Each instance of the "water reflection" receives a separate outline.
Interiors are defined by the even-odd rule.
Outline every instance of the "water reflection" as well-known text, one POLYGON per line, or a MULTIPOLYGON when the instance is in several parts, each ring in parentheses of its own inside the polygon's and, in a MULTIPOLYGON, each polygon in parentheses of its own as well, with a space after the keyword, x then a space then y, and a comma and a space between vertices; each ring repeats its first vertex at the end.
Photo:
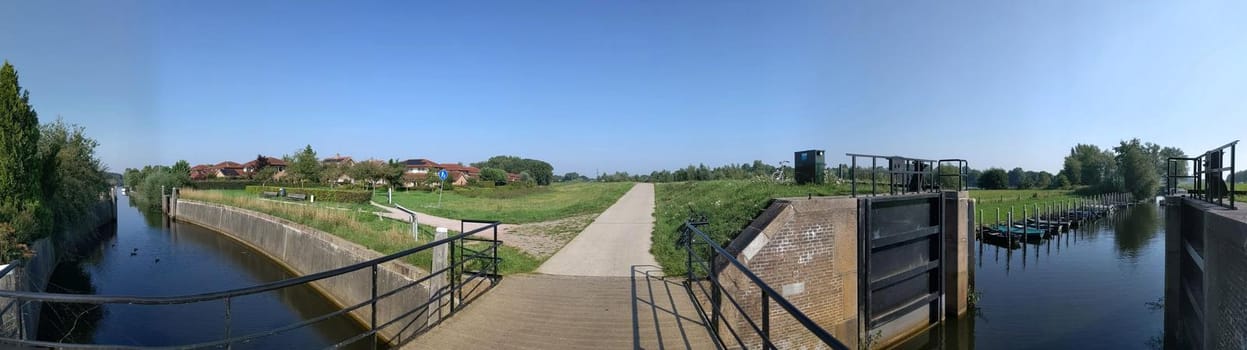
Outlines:
MULTIPOLYGON (((184 295, 238 288, 294 277, 289 271, 265 256, 221 234, 190 224, 168 221, 161 213, 143 211, 125 196, 120 198, 129 206, 119 206, 117 230, 85 253, 59 264, 50 282, 59 292, 151 296, 184 295)), ((224 300, 178 305, 107 305, 93 309, 72 305, 53 305, 42 312, 52 316, 41 319, 39 340, 147 346, 162 346, 214 340, 226 335, 224 300)), ((308 286, 298 286, 260 294, 231 298, 229 334, 236 336, 269 330, 335 311, 339 307, 308 286)), ((234 348, 323 348, 355 335, 363 330, 360 324, 347 316, 340 316, 273 337, 260 339, 234 348)), ((357 348, 367 348, 367 344, 357 344, 357 348)))
POLYGON ((1138 205, 1125 210, 1125 215, 1115 222, 1115 233, 1113 237, 1118 249, 1118 256, 1124 259, 1137 259, 1139 252, 1149 244, 1159 233, 1158 210, 1156 206, 1150 205, 1138 205))
POLYGON ((1164 251, 1164 217, 1155 204, 1144 204, 1125 209, 1094 223, 1043 242, 1015 249, 986 245, 975 248, 973 286, 982 295, 972 315, 949 321, 902 344, 900 349, 1069 349, 1073 348, 1132 349, 1154 347, 1163 326, 1163 313, 1155 311, 1157 298, 1163 295, 1164 251))

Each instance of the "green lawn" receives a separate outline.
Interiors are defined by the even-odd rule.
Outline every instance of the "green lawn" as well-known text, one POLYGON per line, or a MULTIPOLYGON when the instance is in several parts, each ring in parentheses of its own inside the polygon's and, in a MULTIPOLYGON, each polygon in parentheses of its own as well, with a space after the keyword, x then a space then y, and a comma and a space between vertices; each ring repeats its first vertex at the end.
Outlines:
POLYGON ((976 199, 976 216, 978 222, 992 223, 996 222, 996 213, 999 208, 1001 222, 1005 221, 1010 208, 1014 209, 1016 218, 1022 216, 1024 207, 1031 211, 1037 205, 1046 210, 1047 206, 1062 203, 1068 204, 1072 201, 1083 197, 1075 195, 1073 190, 970 190, 970 197, 976 199), (982 213, 981 218, 977 214, 982 213))
MULTIPOLYGON (((272 200, 266 200, 239 190, 208 190, 202 191, 186 190, 181 193, 183 198, 223 204, 265 213, 324 231, 383 254, 391 254, 432 241, 434 227, 420 224, 418 240, 412 239, 410 232, 410 223, 380 217, 372 212, 375 207, 367 205, 320 202, 310 206, 305 202, 286 203, 272 200)), ((499 272, 503 274, 534 272, 541 260, 509 246, 501 246, 498 253, 503 262, 499 265, 499 272)), ((425 251, 405 257, 404 261, 429 271, 431 267, 431 251, 425 251)))
POLYGON ((679 228, 692 212, 705 213, 710 223, 704 231, 724 246, 732 239, 769 204, 771 199, 784 197, 845 195, 849 194, 849 185, 802 185, 782 184, 766 181, 739 180, 662 183, 656 185, 656 220, 651 251, 668 276, 682 274, 686 271, 686 252, 676 244, 679 234, 679 228))
MULTIPOLYGON (((497 220, 509 224, 519 224, 554 220, 578 215, 602 212, 632 187, 632 183, 581 182, 581 183, 560 184, 523 190, 514 190, 502 188, 492 189, 473 189, 474 193, 470 196, 456 191, 448 191, 443 194, 439 208, 437 192, 416 191, 394 192, 394 202, 410 209, 433 215, 455 219, 497 220)), ((379 203, 387 203, 386 194, 379 192, 372 199, 379 203)))

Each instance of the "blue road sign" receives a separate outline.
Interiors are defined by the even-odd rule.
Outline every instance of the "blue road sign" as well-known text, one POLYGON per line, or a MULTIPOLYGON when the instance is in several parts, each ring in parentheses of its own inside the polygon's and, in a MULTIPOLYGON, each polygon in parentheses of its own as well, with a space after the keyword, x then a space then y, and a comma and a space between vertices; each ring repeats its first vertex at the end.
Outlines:
POLYGON ((440 179, 444 181, 445 180, 446 180, 448 176, 448 172, 446 170, 442 169, 437 173, 440 179))

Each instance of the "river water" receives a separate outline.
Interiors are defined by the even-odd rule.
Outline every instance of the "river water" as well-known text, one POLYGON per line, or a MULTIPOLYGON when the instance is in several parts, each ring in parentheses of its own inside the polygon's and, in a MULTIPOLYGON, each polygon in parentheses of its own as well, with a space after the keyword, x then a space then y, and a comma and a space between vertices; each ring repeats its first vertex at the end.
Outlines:
MULTIPOLYGON (((59 264, 49 283, 50 292, 140 296, 177 296, 235 289, 295 277, 292 273, 264 255, 221 234, 192 224, 167 222, 158 214, 138 210, 130 201, 131 197, 121 196, 119 202, 115 232, 105 232, 103 242, 84 256, 59 264)), ((96 308, 80 304, 55 304, 43 308, 38 337, 42 340, 100 344, 156 346, 184 344, 221 339, 225 333, 224 302, 217 301, 178 305, 106 305, 96 308)), ((231 335, 236 336, 268 330, 332 312, 339 308, 309 286, 296 286, 274 291, 236 298, 231 301, 231 335)), ((234 347, 261 349, 293 349, 322 348, 364 331, 363 326, 343 315, 303 328, 234 347)))
POLYGON ((901 346, 905 349, 1142 349, 1159 348, 1163 338, 1164 208, 1154 204, 1143 204, 1124 209, 1093 224, 1059 236, 1039 245, 1028 245, 1024 254, 1022 249, 1009 250, 991 245, 974 246, 977 255, 974 286, 982 295, 971 315, 944 325, 901 346))

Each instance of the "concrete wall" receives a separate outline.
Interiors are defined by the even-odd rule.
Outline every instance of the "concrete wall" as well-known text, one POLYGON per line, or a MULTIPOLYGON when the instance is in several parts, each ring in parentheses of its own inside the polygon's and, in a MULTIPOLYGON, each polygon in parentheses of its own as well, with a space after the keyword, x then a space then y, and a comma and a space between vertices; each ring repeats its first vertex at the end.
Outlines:
MULTIPOLYGON (((737 253, 736 258, 818 324, 846 345, 856 347, 860 335, 858 313, 857 218, 857 199, 821 197, 812 199, 778 199, 726 248, 737 253)), ((774 302, 770 305, 773 342, 780 348, 803 349, 824 348, 821 341, 814 337, 774 302)), ((726 268, 720 277, 727 290, 754 320, 761 320, 761 296, 756 287, 734 268, 726 268)), ((730 311, 725 311, 725 318, 737 330, 752 329, 743 318, 730 311)), ((761 348, 761 339, 750 331, 744 337, 751 348, 761 348)))
POLYGON ((1167 197, 1166 205, 1165 347, 1174 349, 1197 348, 1214 349, 1247 348, 1247 209, 1240 208, 1235 210, 1215 206, 1201 201, 1177 197, 1167 197))
POLYGON ((945 317, 950 318, 957 318, 966 314, 968 310, 968 298, 971 276, 970 272, 972 264, 972 243, 973 201, 966 190, 959 192, 946 192, 944 197, 945 217, 943 221, 945 257, 944 263, 945 295, 945 317))
MULTIPOLYGON (((33 292, 44 292, 58 263, 58 251, 67 247, 87 243, 99 238, 93 233, 105 225, 115 223, 116 219, 116 205, 114 197, 97 203, 92 210, 97 222, 86 225, 85 232, 64 232, 56 236, 66 241, 64 242, 54 242, 52 238, 44 238, 31 243, 30 248, 35 253, 32 257, 16 262, 14 268, 0 277, 0 289, 33 292)), ((42 303, 34 301, 24 302, 0 297, 0 337, 24 339, 34 339, 37 334, 42 303)))
MULTIPOLYGON (((243 209, 182 199, 173 204, 177 220, 192 223, 215 230, 246 244, 269 256, 298 275, 305 275, 333 269, 381 257, 381 254, 328 233, 268 215, 243 209)), ((372 274, 369 268, 311 283, 314 287, 341 306, 349 306, 365 302, 371 298, 372 274)), ((417 308, 429 300, 428 286, 423 283, 379 301, 377 317, 378 325, 393 320, 401 314, 417 308)), ((377 294, 384 294, 424 276, 427 272, 406 263, 393 261, 381 265, 377 275, 377 294)), ((427 327, 427 310, 421 310, 382 331, 382 335, 393 343, 407 340, 427 327), (401 329, 410 323, 409 329, 401 329)), ((368 327, 371 314, 368 306, 352 311, 352 315, 368 327)))

